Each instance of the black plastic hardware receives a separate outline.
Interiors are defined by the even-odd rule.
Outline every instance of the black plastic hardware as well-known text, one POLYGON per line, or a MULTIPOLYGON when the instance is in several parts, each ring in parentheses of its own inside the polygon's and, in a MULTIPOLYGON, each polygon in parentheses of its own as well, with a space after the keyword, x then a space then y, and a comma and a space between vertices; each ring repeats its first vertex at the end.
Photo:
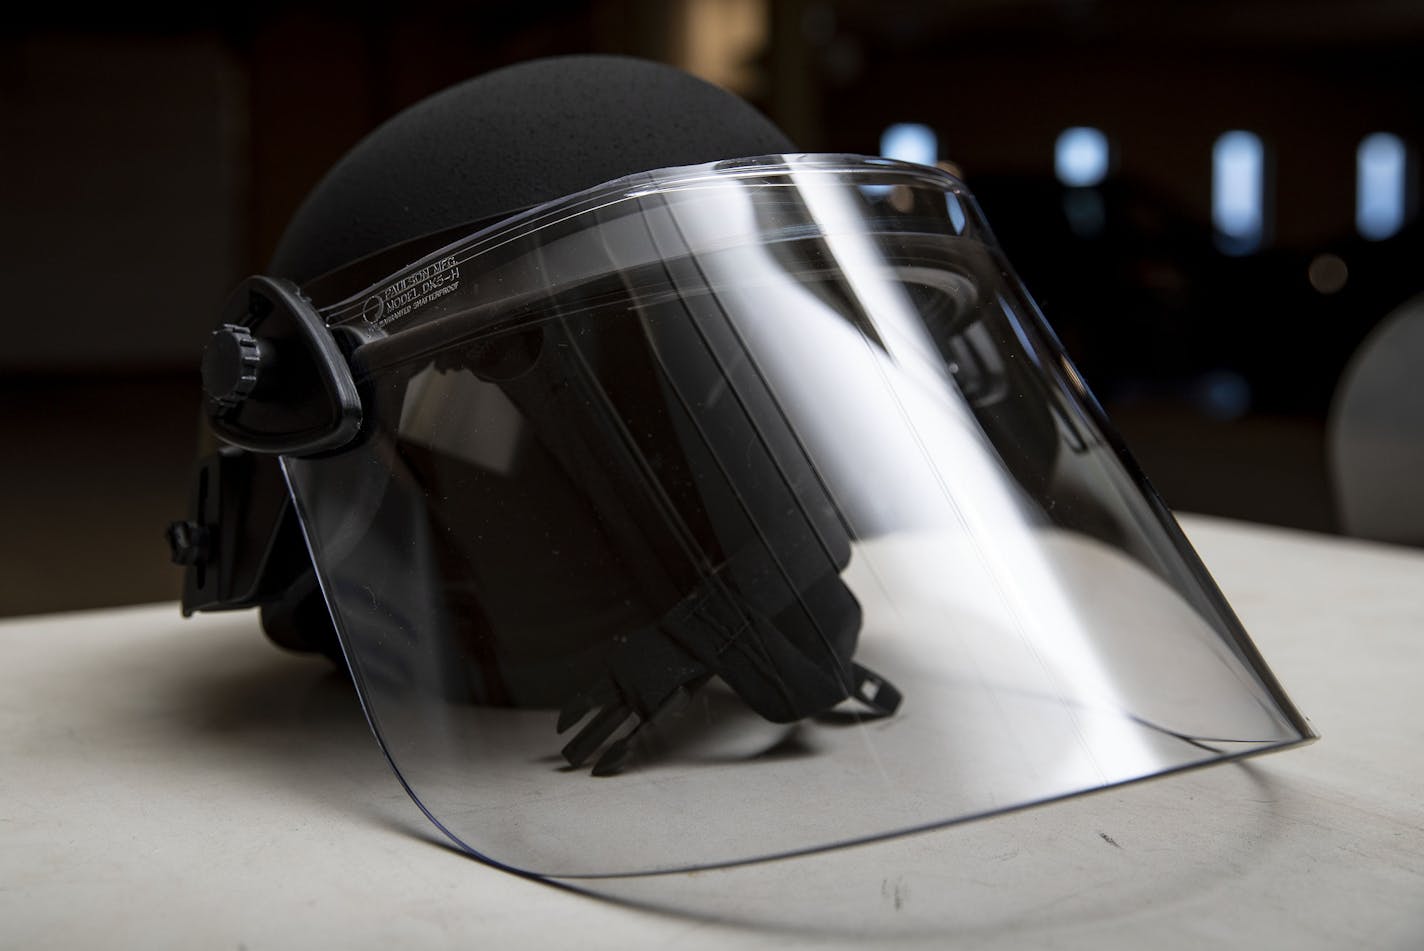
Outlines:
MULTIPOLYGON (((210 400, 222 407, 224 411, 233 409, 254 392, 258 385, 263 367, 264 348, 248 328, 237 324, 222 324, 213 332, 203 356, 201 370, 204 390, 210 400)), ((271 361, 271 352, 268 346, 266 356, 271 361)))
MULTIPOLYGON (((561 734, 593 714, 561 751, 570 766, 581 766, 601 750, 591 772, 598 777, 616 774, 628 763, 639 735, 686 703, 687 698, 715 675, 731 686, 748 706, 770 722, 788 723, 825 713, 844 700, 853 699, 863 705, 858 719, 873 719, 893 715, 902 703, 901 691, 882 676, 848 659, 861 618, 859 606, 836 574, 800 592, 798 605, 815 614, 815 627, 832 633, 827 641, 841 644, 839 652, 806 651, 786 635, 795 628, 791 617, 784 614, 773 621, 721 576, 708 578, 653 626, 634 632, 609 657, 606 674, 564 703, 555 728, 561 734), (604 746, 631 718, 635 722, 621 737, 604 746)), ((720 575, 732 576, 736 570, 725 565, 720 575)), ((743 562, 758 555, 742 555, 743 562)))
POLYGON ((200 611, 244 608, 276 600, 311 566, 277 459, 226 447, 202 460, 196 475, 187 519, 170 524, 166 534, 174 562, 186 566, 182 605, 184 616, 200 611))
POLYGON ((208 396, 207 411, 210 427, 224 442, 260 454, 313 455, 338 449, 351 441, 360 429, 362 414, 360 398, 345 357, 332 334, 311 304, 291 281, 255 275, 245 280, 230 297, 203 359, 203 383, 208 396))
POLYGON ((171 523, 165 534, 170 546, 172 560, 175 565, 190 566, 207 562, 211 553, 211 533, 208 527, 197 522, 184 520, 171 523))

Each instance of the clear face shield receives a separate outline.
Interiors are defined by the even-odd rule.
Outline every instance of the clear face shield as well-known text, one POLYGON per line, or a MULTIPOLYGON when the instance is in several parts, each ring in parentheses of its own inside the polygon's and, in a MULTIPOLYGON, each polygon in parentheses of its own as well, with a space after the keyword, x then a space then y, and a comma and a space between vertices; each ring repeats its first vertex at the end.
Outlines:
POLYGON ((753 159, 640 174, 526 213, 450 246, 318 312, 342 339, 364 417, 356 439, 324 455, 281 457, 296 512, 364 709, 399 778, 429 817, 467 852, 520 871, 563 878, 699 869, 870 841, 1301 742, 1311 736, 1160 501, 1142 478, 996 246, 971 197, 955 179, 927 168, 839 155, 753 159))

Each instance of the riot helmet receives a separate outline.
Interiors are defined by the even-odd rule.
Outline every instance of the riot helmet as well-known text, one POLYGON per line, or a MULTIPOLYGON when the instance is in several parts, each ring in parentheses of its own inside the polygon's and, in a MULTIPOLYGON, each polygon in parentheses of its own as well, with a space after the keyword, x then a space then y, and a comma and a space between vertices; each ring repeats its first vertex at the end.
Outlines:
POLYGON ((1312 736, 1009 266, 965 184, 941 169, 864 156, 802 153, 743 100, 669 67, 618 57, 569 57, 511 66, 435 95, 384 124, 337 164, 296 213, 266 274, 245 280, 220 314, 204 357, 205 415, 219 446, 199 464, 190 516, 169 529, 176 560, 186 565, 184 613, 260 606, 266 632, 285 647, 325 652, 347 668, 381 747, 416 804, 462 849, 503 867, 555 877, 710 868, 900 834, 1301 742, 1312 736))

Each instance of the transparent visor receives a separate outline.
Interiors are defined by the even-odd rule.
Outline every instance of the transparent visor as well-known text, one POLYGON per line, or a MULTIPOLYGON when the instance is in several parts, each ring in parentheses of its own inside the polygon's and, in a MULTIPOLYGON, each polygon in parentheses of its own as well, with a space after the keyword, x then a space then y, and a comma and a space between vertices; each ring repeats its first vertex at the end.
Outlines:
POLYGON ((330 609, 368 718, 399 776, 424 811, 464 849, 501 865, 548 876, 597 876, 702 868, 830 847, 934 826, 1301 741, 1310 735, 1162 505, 1136 470, 993 242, 973 201, 957 180, 928 168, 843 157, 778 157, 638 175, 529 213, 449 248, 324 312, 329 322, 362 329, 351 356, 367 415, 360 441, 336 455, 283 461, 330 609))

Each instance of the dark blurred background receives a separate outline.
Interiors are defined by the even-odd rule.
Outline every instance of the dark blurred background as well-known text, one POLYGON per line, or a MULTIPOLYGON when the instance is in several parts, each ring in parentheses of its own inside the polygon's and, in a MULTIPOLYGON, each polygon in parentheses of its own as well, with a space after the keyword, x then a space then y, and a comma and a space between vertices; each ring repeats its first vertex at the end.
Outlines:
POLYGON ((1343 369, 1371 330, 1423 287, 1416 173, 1424 126, 1424 4, 1394 0, 1182 0, 608 0, 413 4, 313 3, 164 7, 29 5, 0 27, 0 178, 3 209, 0 262, 9 296, 0 355, 0 415, 4 428, 0 505, 0 615, 176 598, 179 582, 161 531, 183 513, 198 429, 197 356, 225 293, 243 275, 261 270, 292 210, 328 166, 375 125, 415 100, 473 74, 535 56, 584 51, 627 53, 671 62, 751 98, 807 150, 886 154, 952 163, 976 192, 1008 253, 1161 492, 1173 507, 1327 532, 1341 530, 1327 463, 1327 419, 1343 369))

